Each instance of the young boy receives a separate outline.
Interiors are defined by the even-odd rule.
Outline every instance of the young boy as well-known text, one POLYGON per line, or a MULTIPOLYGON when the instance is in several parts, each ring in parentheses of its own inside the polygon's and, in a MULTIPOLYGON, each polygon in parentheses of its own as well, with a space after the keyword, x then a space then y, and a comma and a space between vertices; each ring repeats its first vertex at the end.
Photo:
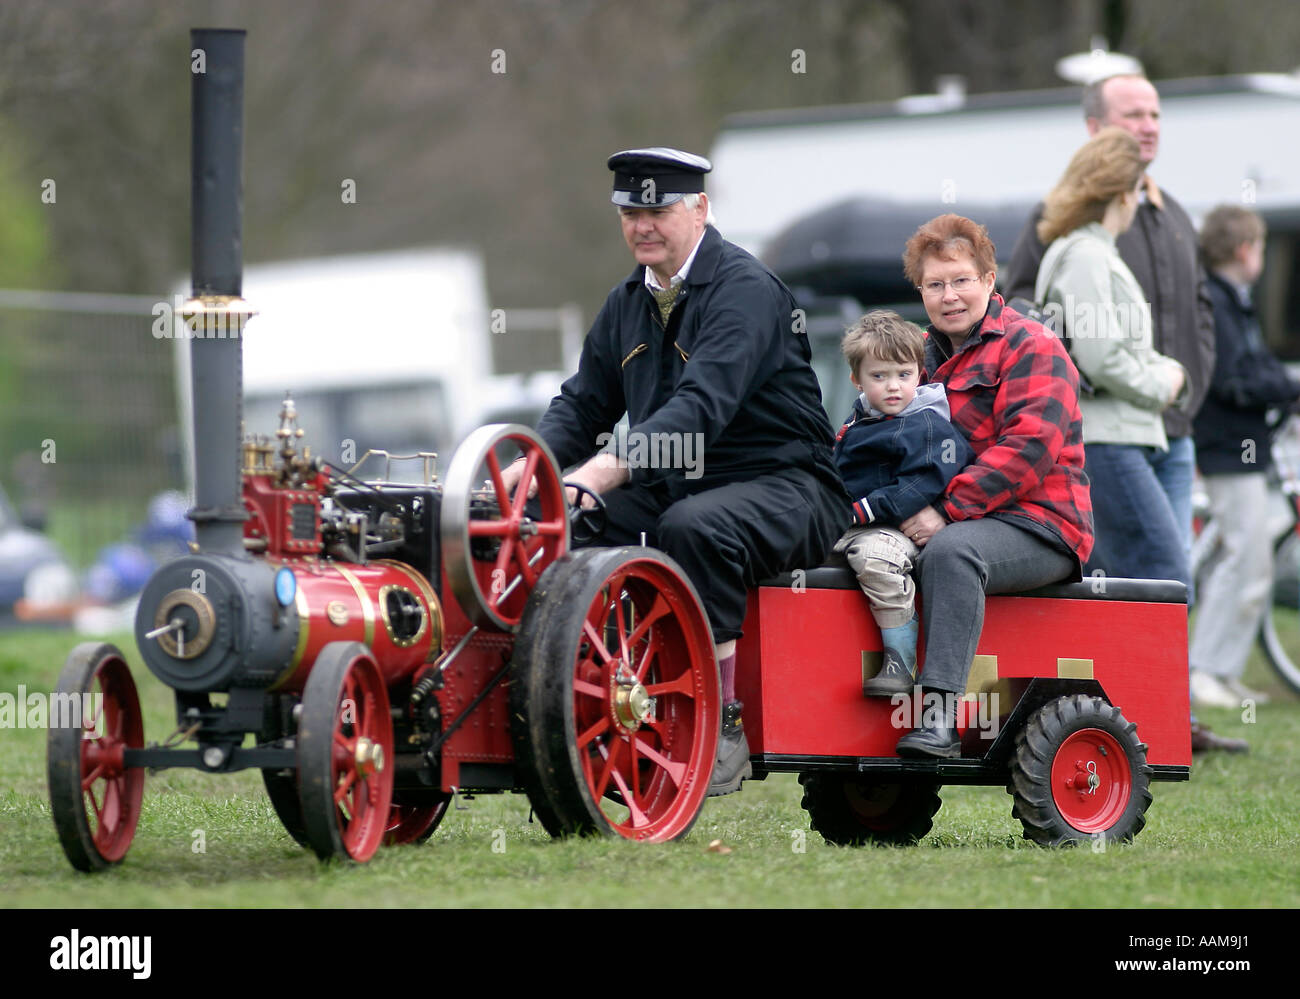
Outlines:
POLYGON ((846 556, 868 601, 883 638, 883 662, 879 674, 862 685, 867 697, 911 693, 915 679, 918 620, 914 608, 914 582, 909 574, 919 548, 896 528, 900 523, 938 499, 951 479, 975 457, 967 442, 949 423, 950 410, 942 384, 918 385, 923 368, 924 333, 895 313, 877 310, 867 314, 845 333, 841 346, 855 387, 861 394, 837 438, 833 455, 853 502, 854 523, 834 548, 846 556))
POLYGON ((1197 461, 1210 502, 1213 520, 1220 525, 1223 556, 1215 561, 1197 601, 1198 612, 1190 649, 1192 698, 1201 705, 1239 707, 1245 698, 1264 699, 1241 684, 1241 676, 1271 590, 1273 571, 1269 533, 1261 527, 1268 521, 1268 487, 1266 474, 1271 463, 1272 410, 1286 409, 1300 397, 1300 385, 1265 347, 1249 292, 1263 269, 1265 226, 1257 214, 1236 205, 1215 207, 1203 223, 1200 240, 1216 327, 1216 363, 1208 395, 1194 422, 1197 461))

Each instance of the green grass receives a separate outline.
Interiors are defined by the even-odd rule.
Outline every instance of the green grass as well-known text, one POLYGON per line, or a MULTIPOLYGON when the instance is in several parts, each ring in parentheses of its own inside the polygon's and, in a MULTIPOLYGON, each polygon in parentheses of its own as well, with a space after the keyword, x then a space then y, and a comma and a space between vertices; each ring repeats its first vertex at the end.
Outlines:
MULTIPOLYGON (((1247 725, 1232 711, 1202 712, 1215 729, 1251 739, 1250 756, 1198 758, 1190 784, 1156 784, 1147 826, 1132 844, 1095 853, 1088 849, 1048 851, 1022 841, 1009 796, 1001 788, 946 787, 932 833, 914 848, 837 848, 809 831, 796 780, 786 775, 744 785, 742 793, 709 801, 691 834, 680 843, 646 846, 612 839, 553 841, 534 823, 523 795, 482 796, 451 813, 425 845, 385 849, 366 865, 320 864, 282 831, 254 772, 218 778, 182 769, 147 778, 142 820, 127 860, 109 872, 91 877, 75 873, 62 855, 50 817, 45 782, 44 731, 0 729, 4 778, 0 788, 0 904, 9 907, 281 907, 397 906, 650 907, 1295 907, 1300 899, 1300 701, 1272 688, 1277 697, 1247 725), (731 853, 709 852, 713 839, 723 840, 731 853), (193 852, 197 829, 202 831, 206 852, 193 852)), ((74 636, 64 633, 0 633, 0 691, 51 690, 74 636)), ((145 702, 147 739, 162 740, 171 730, 171 694, 144 670, 128 638, 120 636, 145 702)), ((1255 661, 1246 681, 1268 687, 1269 677, 1255 661)))

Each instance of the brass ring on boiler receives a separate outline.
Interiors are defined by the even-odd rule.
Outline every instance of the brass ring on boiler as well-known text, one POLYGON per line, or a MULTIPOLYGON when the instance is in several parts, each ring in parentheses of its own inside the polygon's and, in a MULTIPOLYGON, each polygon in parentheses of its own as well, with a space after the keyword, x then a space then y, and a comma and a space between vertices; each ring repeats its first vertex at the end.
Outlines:
POLYGON ((172 622, 175 612, 182 607, 188 607, 197 619, 196 633, 178 644, 175 631, 166 631, 158 636, 159 645, 166 653, 174 658, 188 660, 196 658, 208 649, 214 637, 216 628, 216 615, 212 605, 205 595, 190 588, 179 588, 167 594, 160 602, 156 611, 154 621, 155 628, 161 628, 172 622))
POLYGON ((386 559, 377 559, 374 564, 388 566, 400 572, 412 582, 423 596, 428 610, 428 619, 431 632, 431 645, 425 661, 434 661, 443 652, 444 627, 442 606, 436 593, 423 575, 408 564, 386 559))

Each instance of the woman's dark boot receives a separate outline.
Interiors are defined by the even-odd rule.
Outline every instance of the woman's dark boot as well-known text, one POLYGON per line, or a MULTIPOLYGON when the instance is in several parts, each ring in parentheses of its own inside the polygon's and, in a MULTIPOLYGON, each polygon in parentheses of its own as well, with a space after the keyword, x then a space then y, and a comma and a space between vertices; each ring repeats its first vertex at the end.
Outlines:
POLYGON ((961 755, 961 745, 956 726, 957 694, 938 690, 925 690, 922 700, 923 708, 919 725, 900 739, 896 745, 896 751, 899 756, 914 758, 955 758, 961 755), (942 705, 934 703, 934 698, 939 698, 942 705))

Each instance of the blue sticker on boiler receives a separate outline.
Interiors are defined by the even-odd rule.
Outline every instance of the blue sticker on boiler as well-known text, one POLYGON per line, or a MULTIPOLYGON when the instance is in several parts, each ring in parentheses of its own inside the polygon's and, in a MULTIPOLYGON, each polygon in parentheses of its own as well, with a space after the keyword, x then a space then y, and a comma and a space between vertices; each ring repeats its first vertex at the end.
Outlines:
POLYGON ((291 569, 287 567, 283 567, 278 570, 275 579, 275 595, 279 604, 284 607, 288 607, 294 600, 296 593, 296 579, 291 569))

